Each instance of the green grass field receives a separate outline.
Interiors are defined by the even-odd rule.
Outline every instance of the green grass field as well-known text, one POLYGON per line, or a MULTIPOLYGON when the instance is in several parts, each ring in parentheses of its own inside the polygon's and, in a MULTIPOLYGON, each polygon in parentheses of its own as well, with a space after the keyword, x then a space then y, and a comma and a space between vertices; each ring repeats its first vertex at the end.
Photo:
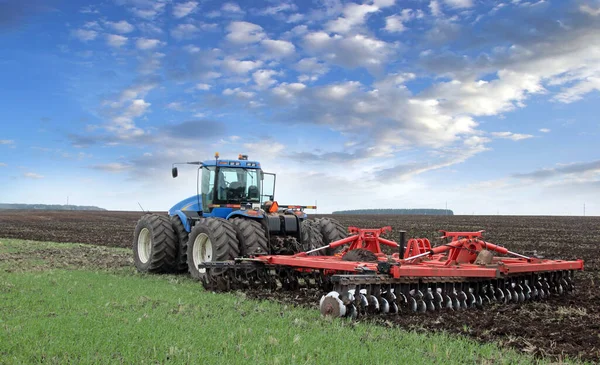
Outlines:
MULTIPOLYGON (((373 324, 322 318, 317 309, 297 308, 278 303, 247 299, 243 293, 216 294, 204 291, 200 284, 184 276, 159 276, 138 274, 132 266, 99 269, 92 263, 86 265, 80 258, 69 261, 69 254, 87 250, 80 245, 75 245, 0 239, 0 363, 13 364, 45 363, 58 364, 73 363, 180 364, 200 363, 221 364, 404 364, 458 363, 519 364, 536 362, 532 358, 489 344, 479 344, 461 337, 441 334, 425 335, 373 324), (64 254, 58 266, 42 255, 59 251, 64 254)), ((115 260, 127 260, 129 250, 90 247, 92 253, 104 252, 115 260)))

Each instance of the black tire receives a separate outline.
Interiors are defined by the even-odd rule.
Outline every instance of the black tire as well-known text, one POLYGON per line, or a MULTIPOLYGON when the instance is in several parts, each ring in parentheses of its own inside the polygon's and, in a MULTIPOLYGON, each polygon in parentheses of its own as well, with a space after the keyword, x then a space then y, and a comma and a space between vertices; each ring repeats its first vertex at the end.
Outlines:
MULTIPOLYGON (((310 220, 305 220, 301 222, 301 242, 303 251, 307 251, 321 247, 325 245, 323 241, 323 237, 318 226, 317 222, 310 220)), ((326 255, 325 249, 321 251, 315 252, 309 255, 326 255)))
MULTIPOLYGON (((338 221, 332 218, 318 218, 314 221, 316 221, 320 229, 320 231, 323 237, 323 241, 325 245, 329 244, 329 243, 343 239, 348 236, 347 229, 338 221)), ((332 249, 327 249, 327 255, 332 255, 343 250, 346 246, 342 246, 332 249)))
POLYGON ((177 255, 175 267, 176 272, 181 273, 188 271, 187 258, 187 248, 189 233, 186 231, 183 223, 178 215, 170 216, 170 220, 174 231, 178 239, 177 255))
POLYGON ((342 260, 346 261, 369 262, 378 262, 378 257, 372 252, 366 249, 358 248, 359 249, 354 249, 347 252, 342 256, 342 260))
POLYGON ((239 242, 240 254, 245 257, 257 255, 265 255, 269 254, 269 245, 265 229, 261 223, 255 220, 239 217, 237 217, 230 220, 236 231, 238 242, 239 242))
POLYGON ((148 214, 141 217, 136 226, 134 233, 133 245, 134 261, 136 267, 140 272, 157 273, 173 273, 175 266, 177 251, 177 239, 169 218, 166 216, 155 214, 148 214))
MULTIPOLYGON (((187 248, 187 257, 188 271, 193 278, 200 280, 206 283, 208 278, 206 270, 200 271, 197 265, 203 261, 202 255, 207 252, 202 253, 202 247, 197 247, 196 257, 194 257, 194 247, 203 244, 202 240, 209 239, 212 253, 205 258, 208 262, 232 260, 240 256, 239 245, 235 230, 231 222, 221 218, 206 218, 194 226, 189 236, 187 248)), ((224 271, 217 269, 211 269, 209 273, 213 276, 218 276, 224 271)))

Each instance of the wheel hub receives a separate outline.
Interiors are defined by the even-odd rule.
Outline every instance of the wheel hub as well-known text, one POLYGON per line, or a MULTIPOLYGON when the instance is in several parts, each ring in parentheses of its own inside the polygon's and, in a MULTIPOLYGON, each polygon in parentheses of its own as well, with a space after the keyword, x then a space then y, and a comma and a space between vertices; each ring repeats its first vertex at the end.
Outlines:
MULTIPOLYGON (((213 258, 213 253, 211 240, 206 233, 200 233, 194 241, 193 252, 193 262, 195 267, 204 262, 211 262, 213 258)), ((202 268, 197 270, 202 274, 206 273, 206 268, 202 268)))
POLYGON ((151 249, 151 243, 150 232, 147 228, 143 228, 140 232, 138 239, 137 247, 138 251, 138 257, 143 264, 147 263, 150 257, 151 249))

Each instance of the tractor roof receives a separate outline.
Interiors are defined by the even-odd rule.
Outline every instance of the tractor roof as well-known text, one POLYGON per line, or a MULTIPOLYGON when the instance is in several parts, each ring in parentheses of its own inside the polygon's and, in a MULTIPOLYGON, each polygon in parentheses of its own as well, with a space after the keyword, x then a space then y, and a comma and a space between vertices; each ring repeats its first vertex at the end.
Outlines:
POLYGON ((221 160, 221 159, 217 160, 213 159, 214 160, 209 160, 201 162, 205 166, 213 166, 228 167, 241 168, 239 167, 254 169, 261 169, 260 163, 256 161, 240 160, 229 160, 225 159, 221 160))

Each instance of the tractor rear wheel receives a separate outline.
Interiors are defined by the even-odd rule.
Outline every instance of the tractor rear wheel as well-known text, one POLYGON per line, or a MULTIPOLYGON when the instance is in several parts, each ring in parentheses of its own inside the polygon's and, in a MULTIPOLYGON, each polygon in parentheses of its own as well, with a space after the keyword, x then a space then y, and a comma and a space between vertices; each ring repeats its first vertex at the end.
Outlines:
POLYGON ((240 252, 242 256, 261 255, 265 255, 269 254, 269 246, 265 229, 258 221, 252 219, 248 219, 240 217, 237 217, 230 220, 236 231, 240 247, 240 252))
POLYGON ((148 214, 141 217, 136 226, 134 233, 133 245, 134 261, 136 267, 140 272, 161 273, 171 273, 174 271, 177 252, 177 238, 168 217, 156 214, 148 214))
POLYGON ((206 283, 210 280, 209 275, 213 278, 220 276, 225 270, 214 268, 209 270, 205 269, 199 269, 198 265, 204 262, 209 262, 233 260, 238 257, 240 253, 238 241, 235 230, 231 222, 221 218, 206 218, 194 226, 189 236, 187 248, 187 258, 188 270, 191 276, 206 283))
MULTIPOLYGON (((323 241, 325 245, 329 244, 329 243, 343 239, 348 236, 346 228, 338 221, 332 218, 318 218, 314 221, 316 221, 320 229, 320 231, 323 237, 323 241)), ((342 250, 343 250, 344 246, 341 246, 334 249, 327 249, 327 255, 332 255, 342 250)))
MULTIPOLYGON (((318 223, 312 220, 304 220, 301 224, 301 242, 303 250, 307 251, 321 247, 325 245, 323 240, 323 236, 320 231, 318 223)), ((325 255, 325 251, 317 251, 309 255, 325 255)))
POLYGON ((171 224, 178 239, 177 252, 177 258, 175 268, 176 272, 181 273, 188 271, 187 258, 187 246, 188 242, 189 234, 185 229, 184 225, 181 219, 178 215, 174 215, 170 217, 171 224))

